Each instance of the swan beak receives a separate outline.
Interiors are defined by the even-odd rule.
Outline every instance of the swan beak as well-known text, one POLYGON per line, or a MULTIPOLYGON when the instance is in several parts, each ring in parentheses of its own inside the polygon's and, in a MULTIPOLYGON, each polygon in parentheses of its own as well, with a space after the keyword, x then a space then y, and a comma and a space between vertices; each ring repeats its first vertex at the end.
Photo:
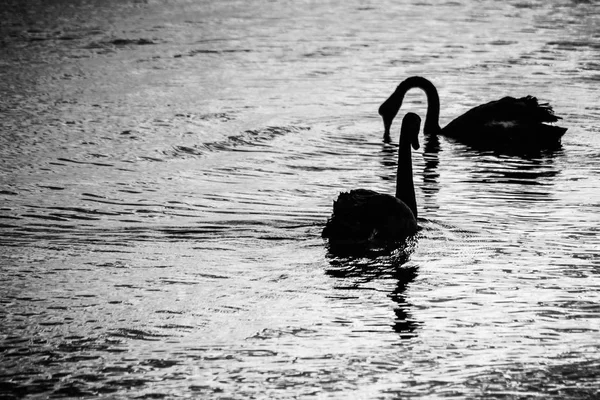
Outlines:
POLYGON ((383 121, 384 125, 384 140, 386 141, 390 141, 391 139, 390 135, 390 131, 393 119, 386 118, 385 116, 382 116, 383 121))
POLYGON ((420 148, 420 144, 419 141, 418 136, 415 136, 414 140, 412 142, 412 146, 414 150, 418 150, 420 148))

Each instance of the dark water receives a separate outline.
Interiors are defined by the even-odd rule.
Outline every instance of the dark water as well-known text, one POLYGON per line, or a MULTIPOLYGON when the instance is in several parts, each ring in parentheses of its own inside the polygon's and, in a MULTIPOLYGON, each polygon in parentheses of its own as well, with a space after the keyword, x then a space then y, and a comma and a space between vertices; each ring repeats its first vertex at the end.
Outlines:
MULTIPOLYGON (((584 1, 373 2, 169 1, 10 1, 0 3, 0 397, 5 398, 348 398, 385 399, 408 398, 591 399, 600 397, 600 104, 600 5, 584 1), (396 146, 382 144, 382 124, 375 110, 401 80, 419 73, 437 84, 442 104, 441 126, 470 107, 507 95, 533 95, 552 104, 567 130, 561 150, 527 157, 482 153, 442 138, 438 155, 412 154, 422 232, 408 248, 375 258, 335 258, 319 236, 338 191, 361 187, 394 193, 396 146)), ((405 108, 424 116, 424 95, 410 92, 405 108)))

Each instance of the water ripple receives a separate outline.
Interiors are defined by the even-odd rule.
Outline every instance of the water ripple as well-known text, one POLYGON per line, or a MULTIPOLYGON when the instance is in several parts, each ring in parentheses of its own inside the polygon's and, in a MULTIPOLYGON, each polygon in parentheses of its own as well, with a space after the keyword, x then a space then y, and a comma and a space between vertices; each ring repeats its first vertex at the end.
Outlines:
MULTIPOLYGON (((598 213, 598 65, 598 14, 594 3, 581 1, 425 2, 342 3, 202 2, 108 1, 68 5, 63 1, 39 2, 34 8, 9 0, 0 7, 0 84, 0 320, 0 398, 86 397, 329 398, 592 398, 597 396, 600 271, 598 213), (378 106, 405 76, 423 75, 433 79, 440 93, 442 125, 473 106, 505 96, 534 95, 552 104, 568 129, 560 149, 535 154, 498 154, 444 139, 424 141, 412 157, 421 230, 414 241, 399 249, 377 249, 369 253, 332 251, 320 235, 338 192, 361 187, 394 194, 398 145, 383 143, 378 106)), ((425 117, 426 101, 423 93, 410 91, 403 107, 425 117)))

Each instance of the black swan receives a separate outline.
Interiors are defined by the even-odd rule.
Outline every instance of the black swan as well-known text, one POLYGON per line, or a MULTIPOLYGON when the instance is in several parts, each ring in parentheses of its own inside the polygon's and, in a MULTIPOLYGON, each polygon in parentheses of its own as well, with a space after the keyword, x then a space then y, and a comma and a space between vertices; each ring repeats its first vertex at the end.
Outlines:
POLYGON ((363 189, 352 190, 345 193, 341 193, 333 205, 333 213, 322 233, 322 238, 328 238, 330 242, 341 244, 362 243, 378 243, 403 240, 417 232, 417 212, 415 194, 412 174, 411 145, 415 150, 419 148, 418 136, 421 120, 419 116, 413 113, 407 113, 402 122, 398 157, 396 195, 381 194, 371 190, 363 189))
POLYGON ((385 131, 384 140, 389 141, 391 124, 402 104, 405 95, 411 88, 420 88, 426 93, 428 107, 423 130, 426 135, 435 135, 439 134, 449 137, 466 144, 491 148, 520 148, 545 149, 559 146, 561 138, 568 128, 547 124, 557 122, 560 117, 555 116, 551 106, 547 103, 540 104, 535 97, 528 96, 517 99, 512 97, 507 97, 478 106, 468 111, 455 119, 442 129, 439 125, 440 101, 436 87, 427 79, 417 76, 413 76, 403 81, 394 92, 379 108, 379 113, 383 119, 385 131))

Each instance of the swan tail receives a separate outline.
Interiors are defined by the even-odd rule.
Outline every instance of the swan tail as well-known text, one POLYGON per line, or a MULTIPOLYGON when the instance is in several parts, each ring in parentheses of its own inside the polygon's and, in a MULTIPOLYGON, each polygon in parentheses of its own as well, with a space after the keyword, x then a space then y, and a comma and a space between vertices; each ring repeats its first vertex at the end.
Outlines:
POLYGON ((553 123, 558 121, 561 117, 555 115, 554 111, 552 107, 549 103, 539 103, 537 98, 533 96, 527 96, 521 99, 525 104, 527 108, 532 114, 533 118, 540 122, 544 122, 553 123))
POLYGON ((322 237, 347 237, 349 238, 359 236, 368 235, 368 233, 362 231, 365 224, 367 198, 376 193, 368 190, 359 189, 348 192, 340 193, 337 200, 333 201, 333 215, 328 221, 322 233, 322 237))

